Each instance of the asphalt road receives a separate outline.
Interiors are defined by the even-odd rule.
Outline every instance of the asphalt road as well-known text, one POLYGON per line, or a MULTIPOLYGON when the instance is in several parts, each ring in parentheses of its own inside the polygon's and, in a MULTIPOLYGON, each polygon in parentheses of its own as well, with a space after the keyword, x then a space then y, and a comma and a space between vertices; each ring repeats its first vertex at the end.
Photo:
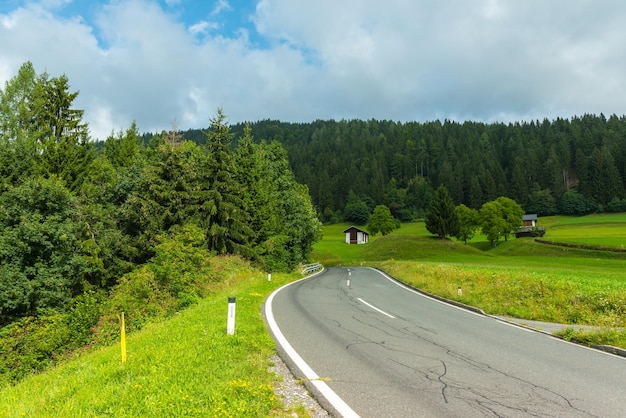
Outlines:
POLYGON ((510 417, 626 417, 626 359, 559 340, 544 334, 512 325, 434 300, 404 287, 376 270, 365 268, 331 268, 316 276, 283 287, 267 300, 265 314, 285 361, 300 370, 298 377, 309 379, 309 388, 321 398, 321 403, 337 415, 369 417, 481 417, 485 416, 510 417))

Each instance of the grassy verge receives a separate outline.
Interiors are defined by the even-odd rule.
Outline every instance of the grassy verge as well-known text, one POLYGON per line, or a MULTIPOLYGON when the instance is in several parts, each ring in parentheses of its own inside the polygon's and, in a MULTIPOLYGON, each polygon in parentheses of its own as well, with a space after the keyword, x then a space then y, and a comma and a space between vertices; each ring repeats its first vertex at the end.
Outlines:
POLYGON ((268 371, 269 359, 275 350, 274 342, 266 332, 260 310, 262 303, 272 290, 289 281, 294 280, 296 276, 274 274, 270 283, 262 273, 238 272, 236 277, 225 283, 222 290, 181 312, 168 321, 148 325, 142 330, 127 336, 128 357, 126 364, 122 365, 119 345, 101 348, 94 352, 67 361, 61 365, 44 373, 27 378, 15 386, 3 388, 0 392, 0 416, 13 417, 105 416, 126 417, 206 416, 225 417, 233 416, 244 417, 287 416, 282 405, 275 396, 272 385, 278 377, 268 371), (226 336, 227 303, 229 296, 236 296, 236 335, 226 336))

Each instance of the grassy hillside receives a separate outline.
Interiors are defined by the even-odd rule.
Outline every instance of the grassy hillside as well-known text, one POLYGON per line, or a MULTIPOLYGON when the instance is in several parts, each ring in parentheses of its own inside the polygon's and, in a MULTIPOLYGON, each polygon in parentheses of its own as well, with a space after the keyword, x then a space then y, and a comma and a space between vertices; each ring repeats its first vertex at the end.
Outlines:
POLYGON ((264 274, 252 271, 240 271, 220 291, 178 314, 171 320, 149 325, 142 330, 127 337, 127 364, 121 365, 120 345, 107 347, 67 361, 58 367, 28 378, 13 387, 5 387, 0 392, 0 417, 72 417, 95 416, 134 417, 198 416, 229 417, 287 416, 274 394, 273 385, 278 378, 268 371, 269 359, 274 352, 274 343, 266 331, 260 312, 261 305, 272 290, 298 276, 272 274, 272 282, 268 282, 264 274), (236 296, 236 333, 230 337, 226 332, 228 296, 236 296))

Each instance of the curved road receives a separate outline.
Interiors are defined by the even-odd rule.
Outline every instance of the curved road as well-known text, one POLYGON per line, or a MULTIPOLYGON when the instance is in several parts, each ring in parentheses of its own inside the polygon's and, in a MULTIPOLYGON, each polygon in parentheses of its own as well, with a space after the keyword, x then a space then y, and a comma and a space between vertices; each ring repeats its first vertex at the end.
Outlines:
POLYGON ((371 417, 492 416, 496 417, 557 416, 580 417, 624 417, 626 409, 626 359, 565 342, 541 333, 510 325, 490 317, 478 314, 443 303, 406 288, 377 270, 366 268, 331 268, 315 276, 284 286, 269 297, 265 309, 266 317, 285 361, 299 369, 299 377, 309 379, 308 388, 316 393, 322 404, 337 415, 371 417))

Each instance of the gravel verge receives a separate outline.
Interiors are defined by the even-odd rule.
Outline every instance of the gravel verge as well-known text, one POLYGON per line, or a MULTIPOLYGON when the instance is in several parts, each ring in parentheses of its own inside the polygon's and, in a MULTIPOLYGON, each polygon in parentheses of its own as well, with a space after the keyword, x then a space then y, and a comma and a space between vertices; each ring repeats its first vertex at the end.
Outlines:
MULTIPOLYGON (((293 410, 300 406, 304 407, 312 418, 328 418, 332 416, 318 404, 301 382, 296 379, 279 355, 275 354, 269 360, 274 364, 268 369, 272 372, 283 378, 274 385, 274 390, 278 398, 284 403, 288 410, 293 410)), ((294 417, 298 415, 294 413, 294 417)))

